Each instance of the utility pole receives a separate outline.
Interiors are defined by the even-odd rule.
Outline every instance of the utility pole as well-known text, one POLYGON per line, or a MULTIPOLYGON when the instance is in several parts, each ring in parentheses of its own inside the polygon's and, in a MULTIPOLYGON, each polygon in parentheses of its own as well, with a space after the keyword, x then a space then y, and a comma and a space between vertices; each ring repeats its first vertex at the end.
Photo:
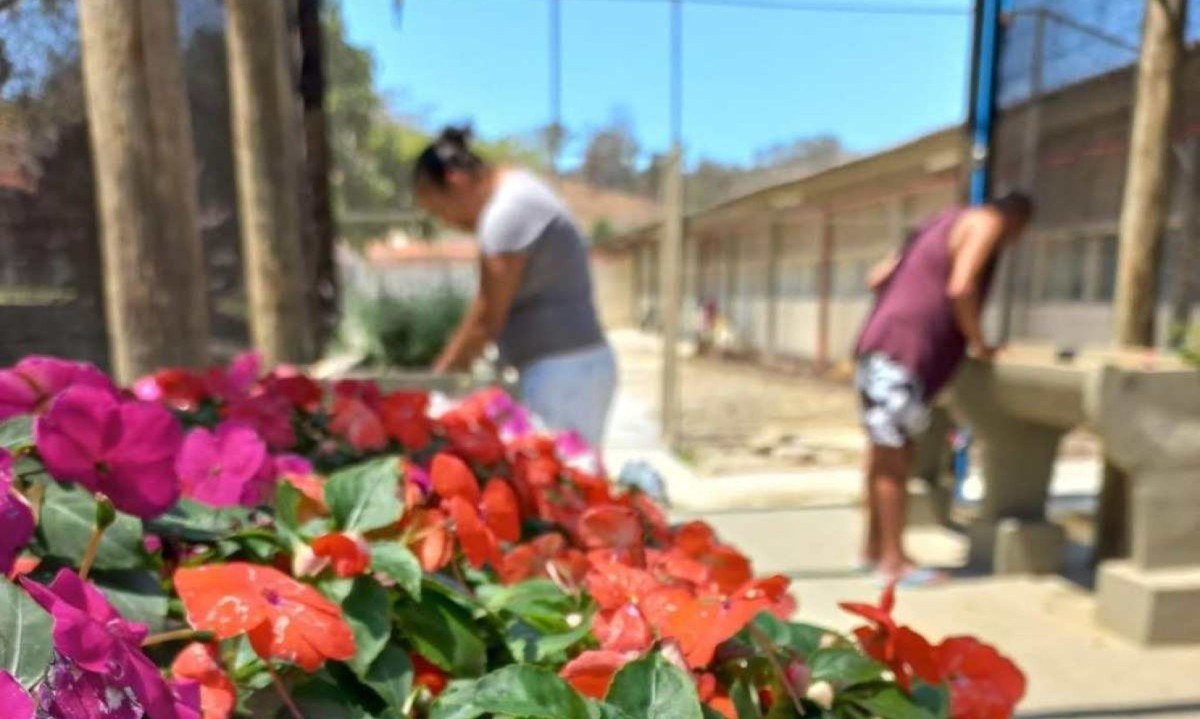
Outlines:
POLYGON ((682 0, 670 0, 670 116, 672 145, 662 193, 665 216, 660 253, 660 300, 663 322, 663 357, 661 394, 663 435, 670 445, 680 437, 680 408, 678 366, 678 349, 682 305, 681 276, 681 262, 684 238, 684 202, 682 142, 682 0))
MULTIPOLYGON (((1183 32, 1187 0, 1146 0, 1141 52, 1139 58, 1125 190, 1120 219, 1120 243, 1116 302, 1116 341, 1123 346, 1154 346, 1155 322, 1159 291, 1159 267, 1169 205, 1169 159, 1172 127, 1183 48, 1183 32)), ((1096 560, 1124 556, 1128 550, 1129 481, 1116 467, 1106 466, 1097 521, 1096 560)))
POLYGON ((548 129, 547 142, 552 174, 557 178, 560 173, 560 155, 564 136, 562 110, 562 37, 561 0, 549 0, 550 14, 549 27, 550 65, 550 105, 552 122, 548 129))
POLYGON ((90 0, 78 4, 83 70, 101 230, 107 325, 114 373, 123 384, 163 366, 202 366, 206 363, 209 323, 203 254, 197 224, 197 204, 193 144, 178 34, 175 0, 90 0))
POLYGON ((300 224, 297 166, 296 108, 289 80, 284 4, 259 0, 227 0, 227 38, 240 225, 249 304, 249 317, 253 342, 268 364, 310 362, 313 356, 307 271, 300 224))

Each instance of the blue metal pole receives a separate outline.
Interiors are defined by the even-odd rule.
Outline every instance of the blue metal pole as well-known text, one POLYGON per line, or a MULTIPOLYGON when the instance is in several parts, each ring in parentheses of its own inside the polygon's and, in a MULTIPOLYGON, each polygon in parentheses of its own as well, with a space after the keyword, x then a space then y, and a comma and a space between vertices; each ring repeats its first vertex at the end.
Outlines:
POLYGON ((990 193, 990 175, 998 72, 1000 60, 1001 38, 1001 17, 1004 0, 977 0, 976 11, 979 15, 976 25, 975 49, 973 54, 975 59, 972 106, 971 118, 973 122, 971 157, 973 168, 971 173, 969 200, 976 204, 988 201, 990 193))

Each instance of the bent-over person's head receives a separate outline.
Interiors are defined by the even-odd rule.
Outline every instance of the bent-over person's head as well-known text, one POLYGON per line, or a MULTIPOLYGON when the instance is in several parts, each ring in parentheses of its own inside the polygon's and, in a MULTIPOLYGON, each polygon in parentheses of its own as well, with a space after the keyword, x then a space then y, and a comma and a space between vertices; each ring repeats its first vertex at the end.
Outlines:
POLYGON ((1004 239, 1010 242, 1016 241, 1032 221, 1036 211, 1035 203, 1029 195, 1018 191, 1012 191, 989 203, 1003 216, 1004 224, 1004 239))
POLYGON ((417 158, 414 168, 415 199, 420 206, 443 222, 456 228, 469 231, 474 230, 479 216, 487 201, 490 190, 491 167, 470 148, 471 130, 467 128, 447 127, 417 158))

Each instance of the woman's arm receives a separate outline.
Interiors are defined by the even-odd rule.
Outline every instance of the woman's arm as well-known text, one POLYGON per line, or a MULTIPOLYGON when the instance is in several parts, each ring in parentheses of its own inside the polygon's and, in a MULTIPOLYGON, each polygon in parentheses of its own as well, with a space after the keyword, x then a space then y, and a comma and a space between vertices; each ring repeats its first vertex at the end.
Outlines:
POLYGON ((479 291, 449 342, 433 365, 433 372, 442 373, 467 369, 489 343, 499 335, 504 326, 527 264, 527 253, 518 252, 482 256, 480 264, 480 282, 479 291))

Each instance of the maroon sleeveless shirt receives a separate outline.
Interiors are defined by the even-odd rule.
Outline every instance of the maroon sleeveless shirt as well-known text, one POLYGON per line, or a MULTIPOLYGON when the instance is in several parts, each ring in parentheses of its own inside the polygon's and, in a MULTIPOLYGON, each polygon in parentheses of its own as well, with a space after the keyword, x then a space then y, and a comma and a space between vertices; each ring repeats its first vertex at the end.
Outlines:
MULTIPOLYGON (((952 264, 949 235, 966 208, 955 208, 935 216, 909 241, 892 275, 880 291, 858 341, 855 354, 860 357, 878 353, 886 356, 907 369, 922 383, 927 400, 936 395, 953 376, 965 355, 966 340, 958 325, 947 290, 952 264)), ((981 282, 981 301, 985 301, 989 293, 995 262, 994 256, 986 267, 981 282)))

